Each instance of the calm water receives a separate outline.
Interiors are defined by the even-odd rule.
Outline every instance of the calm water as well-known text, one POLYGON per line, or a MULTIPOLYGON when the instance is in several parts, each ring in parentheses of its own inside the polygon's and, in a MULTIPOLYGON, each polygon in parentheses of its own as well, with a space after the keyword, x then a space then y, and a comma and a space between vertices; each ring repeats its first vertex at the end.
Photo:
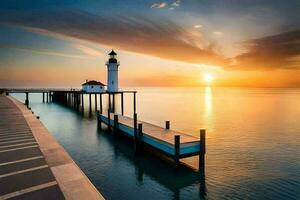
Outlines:
MULTIPOLYGON (((204 183, 194 171, 183 169, 176 173, 170 165, 148 154, 135 158, 132 145, 123 140, 114 140, 108 133, 97 130, 95 119, 82 116, 65 107, 52 103, 42 103, 41 95, 31 95, 30 105, 56 139, 60 142, 103 195, 108 199, 228 199, 300 199, 300 89, 245 89, 223 88, 138 88, 137 105, 138 117, 143 120, 163 126, 165 120, 171 120, 171 128, 199 136, 199 128, 207 128, 206 179, 204 183)), ((125 99, 125 114, 132 116, 132 98, 126 94, 125 99)), ((184 161, 193 167, 197 168, 197 158, 192 158, 184 161)), ((18 99, 23 99, 23 95, 18 95, 18 99)))

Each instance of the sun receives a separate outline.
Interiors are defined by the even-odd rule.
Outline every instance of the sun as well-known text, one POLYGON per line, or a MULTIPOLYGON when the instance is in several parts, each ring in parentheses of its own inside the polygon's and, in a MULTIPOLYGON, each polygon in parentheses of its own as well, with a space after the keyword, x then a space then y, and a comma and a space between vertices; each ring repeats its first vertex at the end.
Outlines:
POLYGON ((208 73, 206 73, 203 75, 203 79, 206 84, 210 84, 214 79, 213 75, 208 73))

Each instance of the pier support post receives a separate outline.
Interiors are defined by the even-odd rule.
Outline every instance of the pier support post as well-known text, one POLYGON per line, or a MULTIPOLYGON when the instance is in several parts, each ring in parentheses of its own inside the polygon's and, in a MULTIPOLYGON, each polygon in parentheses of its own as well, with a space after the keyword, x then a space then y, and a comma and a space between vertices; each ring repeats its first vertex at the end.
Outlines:
POLYGON ((121 96, 121 114, 123 117, 124 113, 124 94, 122 91, 121 96))
POLYGON ((103 111, 102 110, 102 94, 100 94, 100 113, 101 115, 103 111))
POLYGON ((137 122, 137 113, 134 113, 133 117, 134 123, 134 147, 136 154, 138 150, 137 144, 138 146, 138 141, 137 143, 138 139, 138 134, 137 125, 138 127, 137 122))
POLYGON ((206 145, 206 131, 205 129, 201 129, 200 132, 200 145, 199 162, 199 171, 204 173, 205 169, 205 161, 206 145))
POLYGON ((90 116, 91 118, 92 110, 91 103, 92 105, 91 98, 91 94, 89 94, 89 118, 90 116))
POLYGON ((141 127, 143 126, 142 123, 139 123, 138 126, 137 134, 135 136, 135 142, 134 140, 135 144, 135 150, 136 154, 139 154, 141 151, 141 146, 143 134, 142 131, 143 128, 141 127))
POLYGON ((110 112, 111 110, 111 95, 112 94, 108 93, 108 106, 110 112))
POLYGON ((49 100, 49 94, 50 93, 46 92, 46 101, 48 104, 49 100))
POLYGON ((96 113, 97 111, 97 124, 99 129, 102 129, 102 124, 100 116, 100 113, 97 109, 96 113))
POLYGON ((175 167, 177 168, 179 167, 180 151, 180 135, 175 135, 174 138, 174 157, 175 167))
POLYGON ((81 93, 81 110, 83 116, 84 114, 84 95, 85 94, 81 93))
POLYGON ((133 104, 134 108, 134 113, 136 113, 136 92, 134 92, 133 104))
POLYGON ((45 101, 45 92, 42 93, 43 97, 43 104, 45 101))
POLYGON ((114 129, 113 130, 114 136, 117 136, 118 132, 118 115, 114 115, 114 129))
POLYGON ((28 92, 24 93, 26 94, 25 104, 27 107, 28 109, 29 105, 29 93, 28 92))
POLYGON ((97 94, 95 92, 95 111, 97 111, 97 94))
POLYGON ((110 120, 111 122, 110 117, 110 109, 108 109, 108 114, 107 119, 108 117, 108 122, 107 127, 108 125, 108 131, 111 131, 111 124, 110 120))
POLYGON ((115 113, 115 93, 111 94, 113 95, 113 99, 112 112, 115 113))
POLYGON ((170 129, 170 121, 166 121, 165 124, 165 129, 170 129))
POLYGON ((53 95, 51 91, 49 92, 50 94, 50 99, 49 97, 51 103, 52 101, 52 99, 53 95))
POLYGON ((78 93, 76 93, 76 97, 77 101, 76 106, 76 111, 79 112, 80 102, 80 94, 78 93))

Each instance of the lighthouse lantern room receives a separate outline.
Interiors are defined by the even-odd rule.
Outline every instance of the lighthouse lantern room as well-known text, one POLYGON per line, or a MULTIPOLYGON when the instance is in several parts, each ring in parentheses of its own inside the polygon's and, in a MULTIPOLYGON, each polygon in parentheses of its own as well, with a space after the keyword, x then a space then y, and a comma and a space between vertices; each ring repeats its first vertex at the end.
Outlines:
POLYGON ((113 50, 107 55, 109 55, 109 59, 106 65, 107 65, 108 74, 107 81, 107 91, 110 92, 117 92, 118 90, 118 70, 119 64, 116 57, 117 55, 115 51, 113 50))

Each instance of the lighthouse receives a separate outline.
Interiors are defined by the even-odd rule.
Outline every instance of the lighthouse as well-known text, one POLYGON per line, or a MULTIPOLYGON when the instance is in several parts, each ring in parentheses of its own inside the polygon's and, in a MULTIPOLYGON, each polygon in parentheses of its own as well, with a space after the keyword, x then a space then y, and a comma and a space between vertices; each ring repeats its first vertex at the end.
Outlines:
POLYGON ((117 55, 115 51, 113 50, 107 55, 109 55, 109 59, 106 65, 107 65, 107 69, 108 71, 107 76, 108 74, 107 81, 107 91, 110 92, 117 92, 118 90, 118 70, 119 64, 116 57, 117 55))

